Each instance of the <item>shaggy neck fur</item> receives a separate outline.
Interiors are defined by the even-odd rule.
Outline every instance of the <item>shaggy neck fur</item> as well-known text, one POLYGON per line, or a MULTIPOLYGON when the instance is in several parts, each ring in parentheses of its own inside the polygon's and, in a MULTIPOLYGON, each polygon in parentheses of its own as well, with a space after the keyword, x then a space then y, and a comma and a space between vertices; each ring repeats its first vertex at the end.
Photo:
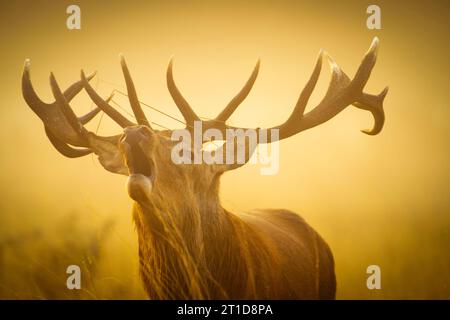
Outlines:
POLYGON ((176 196, 171 196, 168 190, 154 190, 151 201, 135 202, 134 217, 138 232, 140 271, 147 293, 151 299, 235 299, 256 297, 256 291, 259 296, 270 289, 272 293, 276 288, 260 288, 257 283, 268 283, 267 279, 258 279, 256 274, 271 275, 270 269, 274 267, 273 254, 258 233, 247 225, 239 218, 221 207, 218 195, 219 179, 218 175, 208 186, 195 182, 190 186, 179 189, 176 186, 170 190, 177 190, 176 196))

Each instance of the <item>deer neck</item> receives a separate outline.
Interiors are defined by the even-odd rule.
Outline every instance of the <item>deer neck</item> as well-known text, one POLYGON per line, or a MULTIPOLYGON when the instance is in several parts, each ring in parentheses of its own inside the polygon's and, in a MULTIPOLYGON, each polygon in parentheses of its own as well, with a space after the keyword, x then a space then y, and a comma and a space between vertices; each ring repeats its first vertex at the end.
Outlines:
POLYGON ((221 254, 228 247, 233 247, 233 232, 229 232, 233 228, 232 216, 219 204, 218 183, 204 190, 196 190, 192 188, 182 191, 175 197, 169 197, 163 194, 155 196, 152 202, 135 203, 134 212, 134 218, 138 233, 140 269, 149 297, 158 299, 177 298, 185 299, 194 298, 198 299, 216 297, 225 297, 223 290, 216 282, 210 271, 218 263, 216 255, 221 254), (216 249, 220 247, 220 252, 216 249), (170 203, 167 199, 171 199, 170 203))

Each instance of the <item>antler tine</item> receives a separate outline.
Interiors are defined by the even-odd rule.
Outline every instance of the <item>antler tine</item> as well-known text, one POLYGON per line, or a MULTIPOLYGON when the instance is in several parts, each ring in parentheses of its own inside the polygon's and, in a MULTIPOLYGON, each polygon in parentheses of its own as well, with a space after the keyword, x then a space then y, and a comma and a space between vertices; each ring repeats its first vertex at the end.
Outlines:
POLYGON ((254 84, 258 74, 260 65, 260 60, 259 58, 251 75, 244 86, 241 90, 229 103, 224 109, 215 119, 216 121, 225 122, 233 113, 248 95, 254 84))
MULTIPOLYGON (((87 131, 80 122, 79 118, 77 118, 75 114, 68 104, 66 97, 61 91, 53 73, 50 74, 50 83, 53 94, 55 98, 55 102, 54 106, 61 112, 66 120, 75 132, 73 135, 70 131, 65 130, 64 135, 72 136, 71 140, 76 141, 77 145, 88 147, 86 136, 87 131)), ((77 158, 93 153, 90 148, 77 149, 70 146, 65 142, 54 134, 49 126, 53 126, 44 122, 45 131, 47 136, 54 147, 63 155, 70 158, 77 158)))
POLYGON ((83 84, 86 91, 90 97, 98 107, 102 110, 118 124, 123 128, 134 125, 134 123, 130 121, 122 115, 116 110, 107 102, 101 98, 88 82, 83 70, 81 72, 81 79, 83 84))
POLYGON ((375 120, 373 128, 370 130, 366 129, 360 130, 364 133, 370 135, 375 135, 379 133, 382 129, 384 124, 385 118, 383 107, 383 103, 384 99, 388 92, 388 87, 384 87, 386 88, 378 95, 374 95, 363 93, 361 98, 359 102, 352 103, 353 105, 361 109, 367 110, 371 112, 375 120))
MULTIPOLYGON (((379 95, 368 94, 362 91, 368 80, 376 61, 377 53, 379 44, 379 40, 375 37, 372 42, 361 63, 352 81, 346 74, 345 74, 328 54, 321 49, 313 71, 307 83, 301 93, 293 111, 287 120, 283 124, 268 129, 268 130, 279 129, 279 136, 277 140, 281 140, 321 124, 331 119, 348 106, 353 105, 358 108, 370 111, 374 118, 374 127, 370 130, 362 130, 363 133, 370 135, 375 135, 382 131, 385 118, 383 107, 383 102, 388 90, 387 86, 379 95), (327 58, 332 72, 330 82, 325 96, 319 104, 309 112, 305 113, 305 109, 309 99, 317 83, 321 70, 323 57, 327 58)), ((241 128, 229 126, 222 122, 220 123, 214 120, 204 122, 203 126, 204 130, 211 128, 215 128, 225 133, 227 129, 240 129, 247 130, 247 128, 241 128)), ((225 119, 230 113, 223 111, 219 117, 225 119)), ((274 141, 270 139, 263 141, 260 143, 269 143, 274 141)))
MULTIPOLYGON (((363 132, 372 135, 378 134, 382 129, 384 122, 383 100, 387 92, 386 88, 379 96, 368 95, 362 91, 369 78, 376 61, 379 42, 378 38, 375 37, 369 49, 365 55, 352 81, 343 71, 342 71, 327 53, 328 60, 332 69, 332 76, 329 87, 325 96, 318 106, 304 116, 300 126, 296 131, 298 132, 315 126, 329 120, 348 106, 352 104, 359 108, 371 111, 374 117, 375 122, 373 130, 364 130, 363 132)), ((283 135, 280 128, 280 136, 283 135)))
MULTIPOLYGON (((101 110, 101 109, 97 107, 95 108, 84 115, 79 117, 78 118, 78 119, 83 125, 86 124, 96 116, 101 110)), ((112 99, 114 95, 114 92, 112 92, 108 98, 105 101, 109 103, 112 99)))
POLYGON ((151 128, 150 124, 147 119, 142 109, 139 101, 137 95, 136 90, 126 63, 124 56, 120 53, 120 59, 121 65, 125 80, 127 88, 128 95, 129 101, 138 124, 145 125, 151 128))
POLYGON ((173 73, 172 69, 173 63, 173 59, 171 59, 169 63, 166 76, 167 80, 167 85, 170 93, 175 103, 182 114, 186 122, 186 126, 192 126, 194 121, 198 121, 200 120, 191 107, 182 95, 176 85, 173 78, 173 73))
POLYGON ((71 158, 77 158, 85 156, 93 152, 91 149, 87 148, 83 149, 79 149, 73 148, 54 135, 46 125, 44 125, 45 131, 46 134, 51 143, 60 153, 66 157, 71 158))
MULTIPOLYGON (((83 73, 82 78, 83 79, 70 86, 63 94, 53 74, 50 75, 50 84, 55 99, 54 103, 48 104, 44 103, 36 94, 31 83, 30 76, 30 61, 26 59, 22 79, 22 88, 24 99, 33 111, 37 114, 44 124, 46 134, 53 146, 63 155, 70 158, 78 158, 89 154, 93 152, 97 155, 100 162, 104 168, 112 172, 127 175, 127 170, 119 153, 117 145, 120 135, 104 137, 99 136, 89 131, 82 125, 92 119, 99 111, 104 109, 95 109, 81 117, 77 117, 71 108, 69 102, 88 82, 93 76, 86 77, 83 73), (82 148, 75 148, 71 146, 80 147, 82 148)), ((112 95, 103 102, 111 101, 112 95)))
MULTIPOLYGON (((66 89, 63 94, 68 103, 69 102, 84 88, 82 81, 80 81, 82 80, 78 81, 73 84, 66 89)), ((96 74, 96 70, 86 77, 87 81, 90 81, 96 74)))
POLYGON ((357 92, 361 92, 361 95, 357 101, 352 104, 361 109, 367 110, 371 112, 374 118, 374 127, 370 130, 366 129, 361 131, 366 134, 371 135, 375 135, 382 131, 385 119, 383 104, 384 99, 388 92, 388 87, 385 87, 381 93, 377 95, 368 94, 363 92, 362 91, 370 76, 372 70, 375 64, 378 52, 379 40, 376 36, 373 40, 371 45, 355 75, 352 85, 357 92))
MULTIPOLYGON (((31 62, 29 59, 25 59, 24 68, 22 79, 22 90, 23 96, 25 100, 30 107, 39 117, 43 116, 48 108, 53 105, 43 102, 37 95, 31 82, 30 75, 30 70, 31 62)), ((83 85, 81 80, 74 83, 65 90, 63 94, 66 100, 69 102, 83 89, 83 85)), ((85 78, 89 81, 97 74, 94 72, 85 78)))
POLYGON ((368 80, 370 76, 372 70, 376 62, 378 51, 379 43, 379 39, 376 37, 374 37, 371 44, 360 65, 352 81, 352 85, 353 89, 359 92, 362 91, 368 80))
MULTIPOLYGON (((293 111, 285 123, 286 128, 290 128, 294 128, 294 123, 299 121, 303 118, 304 112, 310 97, 316 85, 321 72, 322 64, 322 60, 324 52, 323 50, 320 50, 313 72, 310 77, 310 78, 300 94, 299 98, 293 111)), ((290 131, 286 129, 284 135, 289 136, 294 133, 288 132, 290 131)))
POLYGON ((60 109, 64 115, 66 119, 74 131, 83 139, 86 132, 85 128, 81 124, 73 111, 68 104, 68 103, 60 89, 58 84, 55 78, 53 72, 50 75, 50 83, 53 94, 55 98, 56 104, 60 109))
POLYGON ((345 74, 328 54, 322 51, 320 52, 319 57, 313 72, 298 101, 296 107, 291 115, 285 123, 279 126, 273 128, 279 129, 279 141, 305 130, 321 124, 331 119, 348 106, 353 105, 359 108, 367 110, 373 114, 375 122, 374 126, 372 130, 363 130, 364 133, 371 135, 377 135, 382 129, 384 122, 383 100, 387 93, 387 88, 377 96, 364 93, 362 91, 369 78, 376 61, 379 40, 375 37, 371 45, 352 80, 345 74), (317 82, 321 69, 321 61, 324 55, 327 58, 331 68, 332 72, 330 83, 325 96, 319 104, 309 112, 304 115, 304 111, 308 100, 317 82))
POLYGON ((40 117, 42 117, 45 107, 49 105, 43 102, 38 96, 35 91, 32 85, 30 78, 30 67, 31 63, 29 59, 26 59, 24 65, 24 69, 22 77, 22 90, 23 96, 26 102, 33 111, 40 117))
MULTIPOLYGON (((79 157, 90 153, 91 151, 87 149, 76 149, 67 145, 68 142, 76 146, 87 146, 78 133, 82 130, 75 123, 79 121, 75 116, 75 122, 70 111, 64 110, 57 101, 50 103, 45 103, 39 98, 34 90, 30 77, 30 60, 26 59, 22 79, 22 92, 25 100, 29 106, 41 119, 44 123, 45 130, 51 142, 59 152, 68 157, 79 157), (65 113, 69 114, 70 123, 66 117, 65 113), (77 129, 70 130, 73 126, 77 129), (69 131, 66 125, 69 124, 69 131)), ((83 87, 81 80, 73 84, 62 93, 58 86, 59 95, 67 102, 71 100, 76 94, 80 92, 83 87)), ((89 80, 94 77, 95 73, 86 78, 89 80)), ((50 80, 55 82, 56 85, 56 80, 50 80)))

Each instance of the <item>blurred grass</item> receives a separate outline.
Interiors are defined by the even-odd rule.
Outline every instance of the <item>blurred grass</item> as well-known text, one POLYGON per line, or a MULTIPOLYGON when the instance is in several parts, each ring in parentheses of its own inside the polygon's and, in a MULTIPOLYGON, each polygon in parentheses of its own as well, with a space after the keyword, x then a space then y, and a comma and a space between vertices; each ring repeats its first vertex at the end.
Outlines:
POLYGON ((137 251, 133 250, 117 233, 115 219, 106 219, 99 224, 93 223, 86 216, 75 213, 68 213, 49 227, 41 228, 35 228, 13 235, 3 236, 0 240, 0 299, 143 299, 145 295, 141 287, 137 267, 137 251), (69 290, 66 286, 67 277, 66 268, 73 263, 81 268, 81 290, 69 290))
MULTIPOLYGON (((146 299, 138 274, 137 245, 122 235, 116 220, 121 217, 110 218, 94 223, 88 215, 71 212, 63 215, 51 225, 39 228, 35 226, 18 234, 10 234, 4 233, 0 239, 0 299, 146 299), (82 277, 82 290, 68 290, 66 286, 66 267, 72 264, 80 265, 82 277)), ((422 215, 412 216, 407 220, 399 216, 372 216, 342 220, 327 224, 331 228, 322 230, 335 255, 338 286, 337 299, 450 299, 450 283, 449 278, 450 252, 447 247, 450 242, 450 222, 447 215, 434 215, 431 219, 422 215), (367 290, 366 285, 367 275, 365 271, 370 264, 379 264, 382 274, 382 290, 367 290)), ((129 229, 129 233, 133 239, 133 232, 129 229)))

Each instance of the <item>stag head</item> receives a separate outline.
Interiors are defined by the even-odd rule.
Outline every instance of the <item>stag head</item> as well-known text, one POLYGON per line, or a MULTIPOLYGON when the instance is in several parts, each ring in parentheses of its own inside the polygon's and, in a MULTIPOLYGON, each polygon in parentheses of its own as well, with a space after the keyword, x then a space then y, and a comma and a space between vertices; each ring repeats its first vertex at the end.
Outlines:
MULTIPOLYGON (((111 97, 104 99, 98 95, 89 83, 95 74, 87 76, 81 70, 81 80, 73 84, 63 92, 60 88, 53 74, 50 75, 50 84, 55 100, 52 104, 45 103, 37 96, 30 81, 30 60, 25 61, 22 83, 23 96, 28 105, 43 121, 46 134, 55 148, 66 157, 75 158, 95 153, 102 165, 106 170, 128 176, 128 190, 130 197, 142 204, 150 204, 155 199, 179 199, 189 189, 189 196, 208 193, 217 195, 218 179, 223 172, 237 168, 241 164, 201 164, 197 165, 175 164, 171 159, 171 151, 176 142, 171 140, 172 130, 154 130, 144 114, 125 60, 121 55, 121 65, 125 80, 130 104, 137 123, 131 122, 109 104, 111 97), (105 137, 90 132, 83 125, 92 119, 99 111, 103 111, 123 128, 123 132, 117 135, 105 137), (97 107, 82 117, 76 116, 69 103, 84 88, 97 107)), ((362 130, 369 135, 376 135, 381 131, 384 123, 383 101, 387 91, 387 87, 378 95, 364 93, 363 89, 369 78, 377 58, 378 40, 375 37, 352 80, 344 73, 326 52, 320 51, 312 75, 301 93, 293 112, 283 124, 270 128, 279 130, 279 140, 287 138, 300 132, 326 122, 350 105, 370 111, 375 119, 375 124, 371 130, 362 130), (319 104, 309 112, 305 113, 305 108, 319 77, 324 57, 328 60, 332 73, 331 80, 325 96, 319 104)), ((257 77, 259 66, 259 60, 250 77, 241 91, 237 94, 217 117, 212 120, 202 121, 203 130, 214 128, 225 134, 228 129, 248 129, 228 126, 226 122, 239 105, 248 95, 257 77)), ((192 130, 195 121, 201 121, 174 83, 171 60, 167 72, 167 84, 169 91, 185 120, 187 130, 192 130)), ((229 147, 226 143, 215 151, 191 150, 193 152, 226 152, 229 147)), ((248 160, 253 150, 247 147, 246 160, 248 160)), ((274 142, 270 139, 264 142, 274 142)))

